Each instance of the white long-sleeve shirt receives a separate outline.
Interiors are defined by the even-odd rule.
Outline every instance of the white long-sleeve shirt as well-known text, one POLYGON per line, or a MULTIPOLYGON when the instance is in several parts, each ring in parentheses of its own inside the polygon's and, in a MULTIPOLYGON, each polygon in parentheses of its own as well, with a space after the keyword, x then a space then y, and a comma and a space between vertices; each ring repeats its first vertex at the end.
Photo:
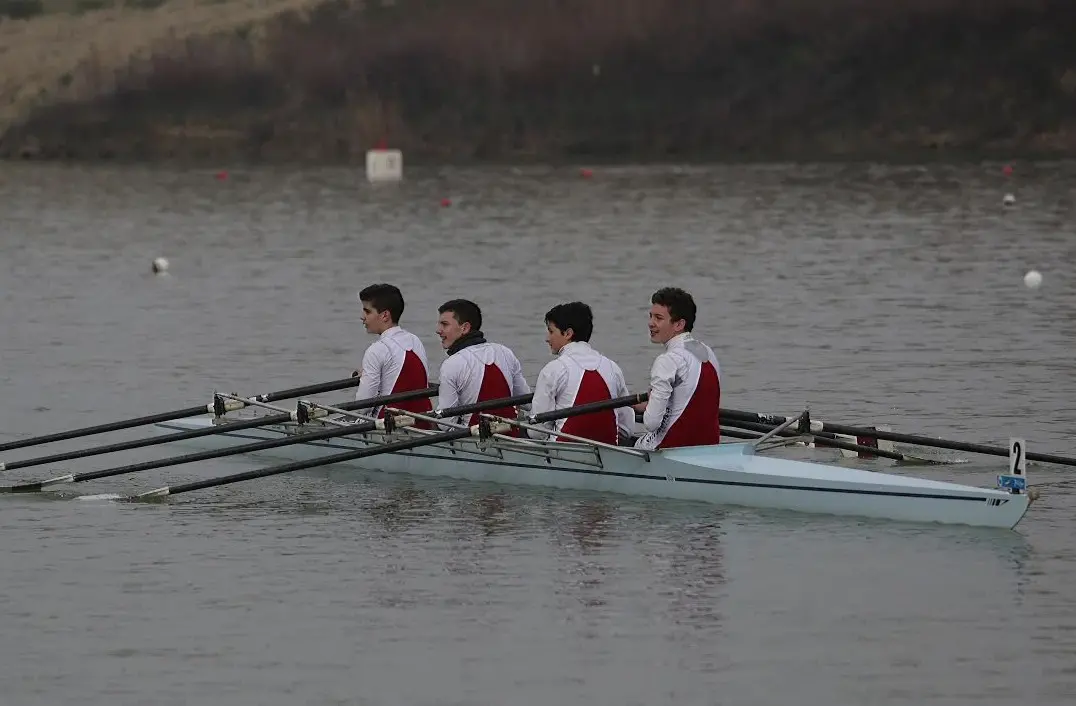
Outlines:
MULTIPOLYGON (((658 448, 662 441, 679 419, 697 392, 703 364, 707 362, 711 363, 720 386, 720 365, 711 348, 694 337, 692 333, 686 332, 673 337, 665 345, 665 351, 657 356, 652 366, 649 396, 643 419, 643 423, 646 433, 637 440, 636 447, 651 450, 658 448)), ((707 391, 716 395, 716 391, 707 391)), ((717 423, 716 416, 712 423, 717 423)))
MULTIPOLYGON (((616 363, 598 352, 587 341, 567 343, 560 351, 557 357, 546 364, 537 377, 530 414, 534 414, 573 407, 585 370, 598 371, 608 388, 611 398, 629 395, 622 370, 616 363)), ((626 406, 615 410, 618 430, 621 435, 630 436, 635 421, 633 408, 626 406)), ((539 425, 557 431, 561 430, 567 420, 563 419, 539 425)), ((540 432, 528 430, 528 434, 535 438, 552 438, 540 432)))
POLYGON ((360 383, 356 391, 356 400, 360 400, 387 395, 392 393, 421 389, 428 386, 429 368, 425 350, 420 338, 398 326, 394 326, 381 334, 366 350, 363 356, 360 383), (404 370, 408 352, 413 352, 421 366, 421 371, 409 366, 407 376, 414 379, 399 379, 404 370))
MULTIPOLYGON (((487 370, 487 366, 493 365, 503 378, 508 397, 530 393, 530 387, 523 375, 521 364, 513 352, 506 346, 493 342, 485 342, 466 347, 447 357, 441 364, 439 375, 438 408, 442 410, 458 406, 477 403, 486 376, 495 373, 487 370)), ((468 422, 462 416, 446 420, 460 425, 468 422)), ((495 386, 499 381, 487 381, 495 386)))

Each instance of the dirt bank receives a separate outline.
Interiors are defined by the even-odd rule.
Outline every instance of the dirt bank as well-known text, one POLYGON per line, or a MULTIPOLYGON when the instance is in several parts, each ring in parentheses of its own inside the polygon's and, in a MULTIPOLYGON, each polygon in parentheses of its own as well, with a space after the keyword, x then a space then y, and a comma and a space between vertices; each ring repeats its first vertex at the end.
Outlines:
MULTIPOLYGON (((1076 155, 1076 7, 1072 0, 431 0, 315 2, 308 11, 288 12, 288 0, 250 5, 248 14, 207 13, 204 25, 159 32, 105 58, 91 55, 52 84, 40 79, 46 96, 10 120, 0 154, 35 158, 356 161, 383 136, 414 160, 783 158, 975 153, 1076 155)), ((215 7, 190 1, 189 13, 215 7)), ((110 35, 102 29, 97 42, 108 44, 110 35)))

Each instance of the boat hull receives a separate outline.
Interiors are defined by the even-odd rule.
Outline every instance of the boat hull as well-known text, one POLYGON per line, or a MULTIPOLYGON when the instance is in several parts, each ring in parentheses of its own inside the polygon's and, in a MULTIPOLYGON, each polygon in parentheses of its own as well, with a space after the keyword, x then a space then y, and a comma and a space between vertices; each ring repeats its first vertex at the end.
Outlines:
MULTIPOLYGON (((466 439, 402 452, 382 454, 340 463, 337 467, 486 482, 635 495, 738 506, 907 521, 1012 528, 1022 519, 1030 503, 1027 494, 1014 494, 1004 491, 754 454, 751 444, 739 443, 666 450, 641 456, 578 443, 542 442, 526 446, 508 441, 466 439)), ((415 432, 405 431, 388 436, 379 432, 293 444, 244 455, 269 461, 305 461, 405 438, 415 432)), ((197 449, 223 448, 295 434, 296 427, 269 426, 201 437, 179 443, 197 449)), ((158 424, 160 431, 171 432, 204 427, 212 423, 211 418, 196 418, 158 424)))

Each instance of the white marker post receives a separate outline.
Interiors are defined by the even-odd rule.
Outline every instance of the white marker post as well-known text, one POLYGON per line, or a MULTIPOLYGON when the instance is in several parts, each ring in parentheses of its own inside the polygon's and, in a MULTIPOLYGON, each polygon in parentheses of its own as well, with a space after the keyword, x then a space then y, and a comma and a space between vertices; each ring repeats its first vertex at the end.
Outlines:
POLYGON ((397 182, 402 180, 402 174, 403 160, 401 151, 393 149, 374 149, 366 152, 366 167, 367 179, 371 182, 397 182))

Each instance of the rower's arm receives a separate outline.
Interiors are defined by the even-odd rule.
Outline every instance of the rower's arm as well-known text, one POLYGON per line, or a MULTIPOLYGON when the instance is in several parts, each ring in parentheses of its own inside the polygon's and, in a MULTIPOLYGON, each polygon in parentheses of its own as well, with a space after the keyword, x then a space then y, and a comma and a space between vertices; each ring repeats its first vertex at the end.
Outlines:
POLYGON ((382 355, 385 349, 384 345, 379 346, 375 343, 367 348, 363 357, 360 383, 356 391, 356 400, 362 400, 382 395, 381 384, 383 362, 382 355))
MULTIPOLYGON (((634 436, 635 424, 635 409, 631 406, 626 406, 615 409, 619 436, 622 438, 630 438, 634 436)), ((630 394, 628 390, 622 370, 617 366, 614 370, 614 389, 612 395, 614 397, 625 397, 630 394)))
MULTIPOLYGON (((460 394, 460 371, 455 358, 449 357, 442 363, 439 374, 438 399, 438 408, 443 410, 456 407, 461 405, 460 394)), ((457 417, 447 420, 453 423, 463 423, 463 417, 457 417)))
MULTIPOLYGON (((511 389, 511 395, 514 396, 524 395, 530 393, 531 389, 523 374, 522 367, 518 359, 514 359, 514 368, 512 372, 511 389)), ((526 409, 530 408, 530 404, 522 404, 518 408, 526 409)))
POLYGON ((673 386, 677 371, 675 362, 670 356, 662 354, 656 358, 651 371, 651 381, 648 400, 643 418, 643 425, 647 432, 653 432, 659 430, 666 415, 667 410, 671 400, 673 386))
MULTIPOLYGON (((538 414, 558 409, 557 398, 564 386, 567 378, 567 371, 564 365, 555 360, 547 364, 540 372, 536 382, 531 404, 531 414, 538 414)), ((555 438, 534 430, 527 430, 528 435, 537 439, 548 439, 555 438)), ((555 422, 547 422, 537 425, 551 430, 555 430, 555 422)))

